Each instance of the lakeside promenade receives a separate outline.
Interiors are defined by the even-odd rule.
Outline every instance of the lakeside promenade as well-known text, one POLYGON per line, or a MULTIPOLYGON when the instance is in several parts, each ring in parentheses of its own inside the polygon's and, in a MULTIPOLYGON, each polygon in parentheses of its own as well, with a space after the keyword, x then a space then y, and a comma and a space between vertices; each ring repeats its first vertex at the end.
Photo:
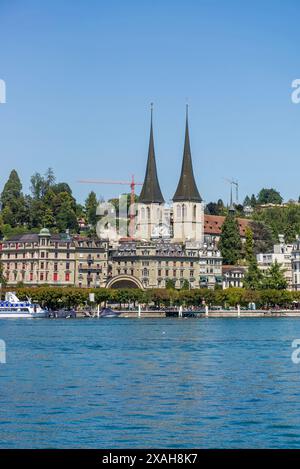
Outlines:
MULTIPOLYGON (((236 309, 224 310, 226 309, 218 310, 199 311, 195 310, 183 310, 180 314, 179 310, 146 310, 137 311, 139 310, 117 310, 121 311, 120 318, 171 318, 169 317, 178 318, 232 318, 259 318, 282 317, 300 317, 300 310, 288 310, 284 309, 276 310, 272 309, 268 310, 242 310, 236 309)), ((76 312, 77 318, 98 317, 96 313, 90 316, 83 311, 76 312)))

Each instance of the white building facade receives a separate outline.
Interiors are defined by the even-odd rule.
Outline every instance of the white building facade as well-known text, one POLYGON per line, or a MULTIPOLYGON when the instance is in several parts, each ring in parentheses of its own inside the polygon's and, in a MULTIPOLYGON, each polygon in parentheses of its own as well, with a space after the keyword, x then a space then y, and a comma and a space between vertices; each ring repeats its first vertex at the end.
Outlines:
POLYGON ((284 272, 283 273, 288 285, 288 289, 290 290, 294 289, 294 282, 292 264, 292 258, 293 244, 286 244, 284 241, 284 236, 279 234, 279 243, 273 246, 273 252, 269 253, 261 253, 257 254, 257 260, 258 266, 264 274, 276 261, 280 265, 284 272))

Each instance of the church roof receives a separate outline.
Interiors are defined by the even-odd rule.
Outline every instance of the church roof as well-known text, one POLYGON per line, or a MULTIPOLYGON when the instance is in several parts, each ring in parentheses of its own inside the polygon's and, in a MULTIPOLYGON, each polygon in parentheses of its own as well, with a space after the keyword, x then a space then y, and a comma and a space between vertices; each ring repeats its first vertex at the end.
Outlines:
POLYGON ((143 204, 154 203, 164 203, 164 199, 161 191, 158 179, 157 172, 155 154, 154 145, 153 130, 152 117, 153 111, 151 105, 151 116, 150 137, 149 142, 148 157, 146 171, 144 181, 141 192, 139 198, 139 203, 145 203, 143 204))
POLYGON ((197 187, 194 176, 192 162, 189 134, 188 119, 188 108, 187 106, 186 115, 186 120, 185 137, 183 157, 182 164, 181 173, 178 185, 175 193, 173 197, 174 202, 186 201, 201 202, 202 200, 197 187))

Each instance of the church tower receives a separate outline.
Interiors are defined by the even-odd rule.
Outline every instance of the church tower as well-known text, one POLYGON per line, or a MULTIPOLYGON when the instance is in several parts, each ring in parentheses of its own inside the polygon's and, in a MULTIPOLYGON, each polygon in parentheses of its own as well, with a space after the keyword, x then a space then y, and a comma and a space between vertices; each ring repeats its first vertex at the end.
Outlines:
POLYGON ((138 238, 148 240, 155 237, 158 237, 161 224, 163 219, 164 201, 158 180, 154 147, 153 128, 153 107, 151 103, 151 115, 150 134, 147 165, 143 186, 139 197, 137 217, 137 230, 138 238))
POLYGON ((175 193, 173 197, 173 237, 175 242, 182 242, 191 241, 199 244, 203 244, 204 230, 204 209, 201 196, 200 195, 195 180, 193 170, 189 136, 188 113, 188 104, 186 107, 186 117, 185 138, 181 173, 178 185, 175 193))

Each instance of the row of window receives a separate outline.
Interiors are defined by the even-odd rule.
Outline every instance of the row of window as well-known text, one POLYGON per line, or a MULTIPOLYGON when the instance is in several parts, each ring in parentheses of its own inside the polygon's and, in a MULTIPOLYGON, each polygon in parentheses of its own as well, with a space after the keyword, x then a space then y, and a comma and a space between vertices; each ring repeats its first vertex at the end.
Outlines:
MULTIPOLYGON (((30 258, 34 259, 34 258, 38 259, 39 257, 37 252, 33 251, 31 252, 24 253, 26 252, 20 253, 7 253, 6 255, 6 259, 23 259, 30 258)), ((49 253, 47 252, 42 251, 40 254, 40 257, 43 258, 49 258, 49 253)), ((57 257, 58 259, 58 252, 53 252, 55 260, 57 257)), ((65 257, 68 259, 70 258, 70 253, 66 253, 65 257)), ((4 257, 2 254, 2 259, 4 259, 4 257)))
MULTIPOLYGON (((13 274, 7 273, 6 275, 6 279, 8 283, 11 280, 16 281, 18 276, 18 272, 11 273, 13 274)), ((46 281, 46 282, 50 280, 50 276, 49 276, 48 272, 41 272, 38 277, 40 281, 46 281)), ((71 280, 71 276, 69 272, 64 273, 64 280, 65 282, 69 282, 71 280)), ((57 282, 59 281, 59 277, 58 272, 54 272, 52 276, 52 281, 57 282)), ((30 271, 29 276, 29 281, 33 282, 34 280, 34 273, 30 271)), ((25 277, 25 273, 21 273, 21 277, 24 282, 25 277)))
MULTIPOLYGON (((29 252, 24 252, 20 253, 16 252, 12 253, 8 252, 9 253, 2 253, 2 259, 19 259, 34 258, 38 259, 39 257, 39 252, 35 251, 31 251, 29 252)), ((56 252, 50 252, 50 257, 48 251, 41 251, 40 253, 40 257, 43 258, 49 258, 53 257, 56 259, 60 257, 61 258, 63 253, 59 252, 55 251, 56 252)), ((70 259, 70 253, 68 252, 64 254, 67 259, 70 259)), ((95 259, 91 256, 87 256, 88 261, 92 261, 95 259)), ((100 259, 100 254, 98 253, 95 257, 96 259, 100 259)), ((102 257, 106 258, 106 253, 104 253, 102 257)), ((80 254, 79 257, 82 258, 84 254, 80 254)))
MULTIPOLYGON (((163 271, 159 269, 158 272, 158 276, 160 277, 162 276, 169 277, 169 270, 165 270, 163 275, 163 271)), ((178 271, 177 270, 173 270, 172 273, 173 273, 173 277, 176 277, 178 273, 178 271)), ((189 273, 190 277, 194 277, 194 270, 190 270, 189 273)), ((184 271, 180 270, 179 273, 180 277, 184 277, 184 271)), ((144 269, 145 271, 147 270, 145 269, 144 269)), ((148 273, 147 275, 149 275, 148 273)))
MULTIPOLYGON (((187 216, 187 208, 186 204, 177 204, 176 211, 177 219, 185 220, 187 216)), ((151 216, 151 212, 150 207, 142 207, 141 210, 141 220, 146 220, 144 219, 150 220, 151 216)), ((192 213, 193 221, 196 221, 197 213, 197 206, 198 205, 194 204, 192 209, 192 213)), ((156 218, 160 218, 162 217, 162 213, 160 208, 158 206, 156 209, 156 218)))
POLYGON ((123 272, 121 272, 121 269, 117 269, 117 275, 120 275, 122 273, 126 275, 132 275, 133 277, 134 273, 134 270, 132 269, 123 269, 123 272))
MULTIPOLYGON (((49 262, 41 262, 40 265, 40 269, 42 270, 46 268, 48 271, 49 266, 49 262)), ((66 270, 70 270, 70 262, 66 262, 65 264, 65 268, 66 270)), ((58 271, 58 263, 54 263, 53 268, 54 271, 58 271)), ((16 270, 20 267, 18 263, 14 263, 14 269, 16 270)), ((26 264, 24 261, 22 264, 22 270, 26 270, 26 264)), ((6 265, 7 270, 10 270, 10 265, 12 264, 8 262, 6 265)), ((29 266, 32 271, 34 268, 34 263, 29 263, 31 264, 29 266)))

